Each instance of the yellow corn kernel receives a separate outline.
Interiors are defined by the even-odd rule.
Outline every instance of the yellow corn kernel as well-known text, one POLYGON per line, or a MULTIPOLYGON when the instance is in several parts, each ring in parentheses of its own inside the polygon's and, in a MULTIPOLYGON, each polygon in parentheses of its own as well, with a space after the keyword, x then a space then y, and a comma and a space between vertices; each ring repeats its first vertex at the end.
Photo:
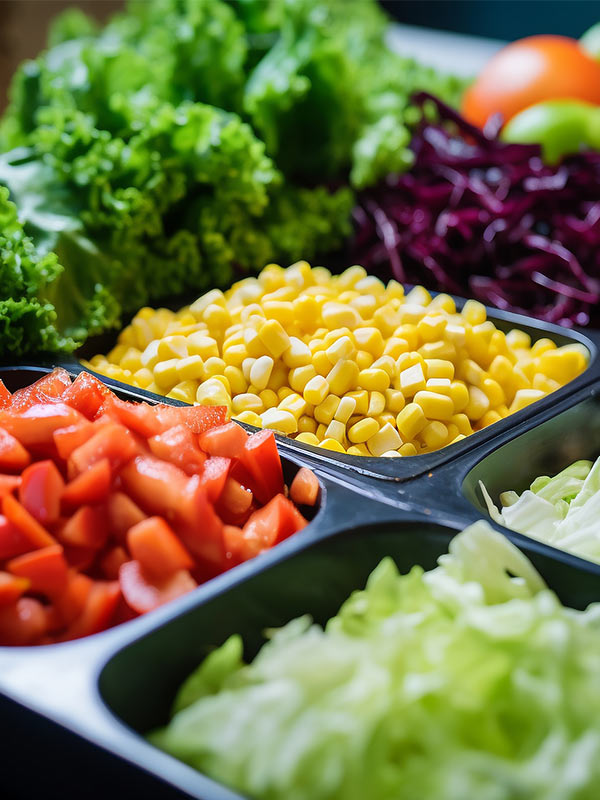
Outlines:
POLYGON ((276 392, 280 389, 288 385, 288 376, 289 372, 286 366, 281 362, 277 362, 272 370, 267 389, 268 388, 276 392))
POLYGON ((405 339, 396 336, 392 336, 386 342, 383 353, 384 356, 390 356, 392 359, 396 360, 404 353, 408 352, 408 344, 405 339))
POLYGON ((278 405, 280 401, 277 393, 270 389, 265 389, 259 392, 259 396, 263 404, 263 407, 266 409, 274 407, 278 405))
POLYGON ((321 423, 317 425, 316 435, 319 441, 319 442, 323 439, 325 438, 326 425, 322 423, 321 423))
POLYGON ((359 378, 359 371, 357 366, 352 360, 339 360, 330 370, 327 374, 327 380, 331 392, 340 396, 351 390, 356 388, 359 378))
POLYGON ((573 347, 566 346, 553 350, 547 350, 541 355, 539 363, 540 369, 547 377, 559 382, 563 384, 571 380, 584 371, 587 365, 588 358, 581 349, 573 347))
POLYGON ((395 427, 396 415, 387 411, 385 411, 376 418, 379 424, 380 428, 386 424, 391 424, 395 427))
POLYGON ((561 383, 560 382, 547 377, 541 373, 536 373, 533 380, 532 388, 540 390, 547 394, 551 393, 561 387, 561 383))
POLYGON ((375 311, 373 315, 373 322, 381 331, 385 338, 392 336, 396 329, 401 323, 402 319, 398 311, 390 304, 386 304, 375 311))
POLYGON ((381 454, 381 457, 390 458, 400 458, 401 454, 396 450, 390 450, 381 454))
POLYGON ((311 352, 308 346, 301 339, 292 336, 290 339, 290 346, 284 353, 282 359, 285 365, 291 369, 311 364, 311 352))
POLYGON ((340 402, 334 415, 334 420, 341 422, 345 425, 356 409, 356 401, 353 397, 345 396, 340 399, 340 402))
POLYGON ((187 336, 187 346, 189 355, 199 355, 205 360, 211 357, 219 357, 219 351, 217 343, 213 337, 201 332, 196 332, 187 336))
POLYGON ((451 381, 447 378, 429 378, 426 383, 426 390, 450 397, 452 393, 451 381))
POLYGON ((314 446, 318 446, 320 443, 317 437, 314 432, 308 431, 302 431, 295 437, 295 441, 297 441, 314 446))
POLYGON ((158 349, 160 342, 159 340, 154 340, 149 343, 141 354, 140 359, 142 366, 152 370, 159 361, 158 349))
POLYGON ((258 331, 259 337, 271 356, 275 359, 280 358, 290 345, 290 338, 280 323, 274 318, 263 323, 258 331))
POLYGON ((242 363, 241 367, 244 378, 247 382, 250 382, 250 372, 253 365, 256 361, 256 358, 247 357, 242 363))
POLYGON ((359 265, 353 265, 344 270, 336 279, 338 286, 342 289, 348 289, 354 287, 356 283, 368 276, 365 268, 359 265))
POLYGON ((445 395, 430 391, 424 390, 416 393, 414 397, 414 402, 422 408, 425 415, 428 419, 439 420, 450 420, 454 412, 454 406, 451 398, 445 395))
POLYGON ((460 432, 457 425, 451 422, 445 422, 448 433, 447 439, 449 443, 454 440, 458 436, 460 432))
POLYGON ((367 442, 371 438, 379 431, 379 423, 374 418, 365 418, 350 427, 347 434, 348 440, 354 444, 367 442))
POLYGON ((227 392, 222 382, 215 378, 210 378, 205 381, 198 387, 196 395, 196 402, 200 405, 225 405, 231 412, 231 397, 227 392))
POLYGON ((399 455, 406 457, 407 456, 413 456, 417 455, 417 450, 415 446, 412 442, 407 442, 401 446, 398 450, 399 455))
POLYGON ((259 396, 253 393, 242 393, 232 398, 232 409, 234 414, 239 414, 245 411, 251 411, 259 415, 264 409, 264 405, 263 402, 259 396))
POLYGON ((226 365, 225 361, 219 357, 210 357, 204 361, 204 374, 207 378, 216 377, 224 374, 224 372, 226 365))
POLYGON ((354 339, 358 349, 368 352, 375 358, 379 357, 383 353, 384 347, 384 341, 381 331, 375 327, 361 327, 354 330, 354 339))
POLYGON ((323 349, 326 350, 340 339, 346 337, 350 338, 352 343, 352 332, 348 327, 336 328, 338 329, 329 330, 325 329, 322 336, 323 340, 323 349))
POLYGON ((266 296, 262 302, 262 307, 267 319, 275 319, 285 328, 289 327, 294 321, 294 312, 292 303, 290 301, 276 300, 266 300, 266 296))
POLYGON ((314 353, 312 357, 312 364, 318 374, 324 377, 328 375, 332 368, 331 363, 325 351, 321 350, 314 353))
POLYGON ((368 449, 365 444, 360 443, 356 444, 350 446, 347 451, 348 455, 365 456, 369 456, 371 455, 368 449))
POLYGON ((198 385, 197 381, 188 380, 177 383, 166 396, 170 398, 178 400, 193 405, 195 401, 198 385))
POLYGON ((513 363, 504 355, 496 355, 489 366, 488 371, 490 377, 498 382, 502 386, 507 384, 511 380, 513 371, 513 363))
POLYGON ((319 404, 315 406, 314 412, 314 416, 317 421, 322 424, 327 425, 331 422, 337 410, 340 400, 336 395, 330 394, 319 404))
POLYGON ((121 358, 119 359, 118 364, 121 368, 130 370, 132 373, 142 368, 141 353, 137 348, 129 347, 121 358))
POLYGON ((153 374, 150 369, 145 368, 141 368, 135 372, 132 376, 135 382, 135 384, 141 388, 147 388, 154 380, 153 374))
POLYGON ((364 369, 358 375, 358 385, 363 389, 370 391, 375 391, 383 393, 390 385, 390 376, 384 369, 364 369))
POLYGON ((363 390, 348 392, 347 395, 348 397, 355 400, 356 406, 353 413, 360 415, 366 415, 368 411, 369 401, 369 395, 367 391, 363 390))
POLYGON ((326 430, 325 435, 326 439, 331 438, 343 444, 346 434, 346 428, 345 424, 337 420, 333 419, 329 424, 326 430))
POLYGON ((422 343, 435 342, 443 338, 444 331, 447 324, 447 320, 444 316, 431 314, 428 314, 417 323, 417 332, 422 343))
POLYGON ((471 421, 479 421, 490 408, 490 402, 484 391, 475 386, 468 387, 469 401, 465 409, 466 414, 471 421))
POLYGON ((265 354, 266 350, 265 346, 259 336, 258 331, 251 327, 246 327, 243 333, 243 343, 248 357, 257 358, 265 354))
POLYGON ((317 424, 313 417, 306 415, 301 415, 298 420, 298 429, 300 433, 308 433, 315 434, 317 429, 317 424))
POLYGON ((233 344, 223 347, 223 359, 227 364, 238 367, 242 364, 244 360, 249 354, 244 343, 239 344, 233 344))
POLYGON ((307 403, 317 406, 325 400, 329 393, 330 389, 328 381, 322 376, 318 375, 309 380, 304 389, 303 396, 307 403))
POLYGON ((259 428, 262 427, 262 422, 261 418, 258 414, 254 412, 249 410, 246 410, 231 417, 247 424, 249 424, 259 428))
POLYGON ((506 341, 509 348, 513 350, 521 348, 528 349, 531 347, 531 337, 524 331, 517 329, 513 329, 506 334, 506 341))
POLYGON ((462 413, 457 413, 452 416, 451 420, 451 424, 455 424, 459 432, 465 436, 470 435, 473 431, 470 421, 466 414, 462 413))
POLYGON ((265 291, 272 291, 285 285, 285 270, 280 265, 274 264, 267 264, 261 272, 258 277, 259 282, 265 291))
POLYGON ((402 440, 397 430, 391 424, 387 423, 381 428, 371 437, 367 441, 367 446, 372 455, 377 457, 382 456, 384 452, 391 450, 397 450, 402 444, 402 440))
POLYGON ((444 378, 452 380, 454 378, 455 370, 454 365, 451 361, 439 359, 425 359, 425 374, 427 379, 433 379, 444 378))
POLYGON ((397 415, 396 420, 397 429, 404 440, 408 441, 414 438, 417 434, 421 432, 427 423, 427 420, 421 406, 416 403, 411 402, 397 415))
POLYGON ((418 392, 425 389, 426 383, 422 365, 419 363, 401 371, 399 377, 399 387, 405 397, 411 397, 418 392))
POLYGON ((445 424, 440 421, 435 420, 427 424, 420 434, 422 440, 429 449, 437 449, 443 446, 448 439, 448 429, 445 424))
POLYGON ((154 334, 150 325, 146 320, 136 316, 130 326, 134 339, 132 343, 142 352, 146 347, 154 338, 154 334))
POLYGON ((376 391, 371 391, 369 394, 369 403, 367 411, 368 416, 373 417, 379 417, 385 410, 385 405, 386 401, 385 396, 383 393, 376 391))
POLYGON ((300 395, 296 393, 291 393, 279 403, 278 408, 282 410, 289 411, 297 420, 305 413, 307 405, 306 400, 300 395))
POLYGON ((465 346, 466 340, 465 324, 453 323, 448 323, 444 332, 444 339, 456 348, 461 348, 465 346))
POLYGON ((87 367, 90 367, 97 370, 104 365, 109 364, 107 359, 104 355, 97 354, 88 361, 82 360, 82 364, 87 367))
POLYGON ((402 392, 398 390, 387 388, 384 393, 386 406, 385 404, 385 409, 395 415, 396 415, 404 408, 406 401, 402 392))
MULTIPOLYGON (((377 307, 377 301, 375 297, 368 295, 361 295, 350 300, 350 305, 359 313, 363 320, 371 319, 377 307)), ((341 296, 337 299, 341 300, 341 296)))
POLYGON ((380 369, 386 372, 391 379, 396 373, 396 363, 395 359, 388 355, 384 355, 379 358, 373 362, 370 369, 380 369))
POLYGON ((494 410, 488 410, 483 416, 479 422, 479 427, 484 428, 501 420, 503 417, 494 410))
POLYGON ((297 432, 298 429, 297 420, 289 411, 281 410, 277 408, 272 408, 262 412, 261 417, 262 427, 269 428, 288 435, 297 432))
POLYGON ((202 380, 206 377, 209 377, 204 368, 204 363, 201 357, 197 355, 191 355, 177 360, 176 368, 179 379, 183 381, 186 380, 202 380))
POLYGON ((269 356, 261 356, 251 365, 250 372, 250 379, 252 384, 257 387, 260 392, 267 387, 274 365, 273 359, 269 356))
POLYGON ((244 376, 241 368, 238 366, 227 365, 224 370, 224 375, 228 381, 231 389, 232 395, 237 395, 246 392, 248 387, 248 383, 244 376))
POLYGON ((295 393, 288 387, 283 385, 277 392, 278 402, 280 402, 286 398, 295 393))
POLYGON ((229 396, 231 396, 231 388, 228 380, 223 374, 218 374, 211 377, 218 381, 223 385, 229 396))
POLYGON ((178 379, 177 367, 178 359, 174 358, 157 363, 154 367, 153 372, 154 380, 158 386, 164 389, 170 389, 174 386, 178 379))
POLYGON ((509 408, 511 414, 524 408, 544 396, 544 392, 534 389, 519 389, 516 393, 514 398, 509 408))
POLYGON ((331 451, 345 454, 346 451, 342 444, 335 439, 330 437, 323 439, 320 443, 320 447, 331 451))
POLYGON ((442 340, 440 341, 432 342, 428 342, 419 347, 418 351, 424 359, 429 360, 435 359, 440 360, 447 360, 451 361, 456 359, 456 349, 452 343, 442 340))
POLYGON ((373 357, 368 351, 359 350, 356 354, 354 359, 359 371, 361 370, 370 368, 374 361, 373 357))
POLYGON ((226 304, 225 296, 221 290, 217 289, 214 289, 201 296, 189 306, 189 311, 196 316, 201 316, 207 307, 212 304, 219 305, 225 308, 226 304))
POLYGON ((294 317, 296 321, 304 330, 313 331, 320 321, 321 317, 320 308, 318 303, 314 297, 306 295, 302 295, 293 301, 293 305, 294 317))
POLYGON ((430 311, 437 310, 445 312, 449 314, 456 314, 456 307, 454 299, 449 294, 441 293, 432 298, 429 308, 430 311))
POLYGON ((326 354, 330 362, 335 365, 337 363, 341 360, 347 359, 354 355, 355 351, 355 348, 353 343, 349 336, 342 336, 326 348, 326 354))
POLYGON ((493 379, 488 377, 483 380, 481 387, 487 396, 490 402, 492 408, 502 404, 505 402, 506 398, 503 390, 499 383, 493 379))
POLYGON ((352 330, 360 324, 362 318, 354 308, 332 301, 324 303, 321 313, 324 325, 331 330, 343 327, 346 327, 352 330))
POLYGON ((457 374, 458 378, 468 384, 476 386, 481 386, 483 380, 487 377, 487 373, 472 359, 466 359, 460 363, 457 374))
POLYGON ((455 412, 459 413, 465 410, 469 402, 469 391, 465 384, 461 381, 456 380, 451 382, 450 392, 450 396, 453 402, 455 412))
POLYGON ((290 369, 288 378, 290 387, 295 391, 302 394, 309 381, 316 376, 316 370, 312 364, 307 364, 307 365, 290 369))
POLYGON ((428 306, 432 299, 430 294, 423 286, 417 285, 406 295, 405 300, 406 304, 416 304, 422 306, 428 306))
POLYGON ((487 315, 486 309, 484 305, 478 301, 470 299, 466 301, 461 311, 461 316, 472 325, 477 325, 486 321, 487 315))

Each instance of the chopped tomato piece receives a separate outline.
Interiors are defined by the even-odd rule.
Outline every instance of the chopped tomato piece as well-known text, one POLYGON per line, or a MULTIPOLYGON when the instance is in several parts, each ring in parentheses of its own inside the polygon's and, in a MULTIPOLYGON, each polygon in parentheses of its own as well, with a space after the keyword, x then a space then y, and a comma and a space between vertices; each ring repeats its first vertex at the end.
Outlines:
POLYGON ((73 515, 62 527, 59 533, 60 540, 66 544, 79 547, 100 549, 105 543, 108 536, 108 528, 106 516, 103 509, 98 506, 83 505, 73 515))
POLYGON ((15 603, 0 607, 0 645, 22 646, 34 644, 40 639, 47 630, 48 622, 47 614, 43 605, 33 598, 21 597, 15 603))
POLYGON ((111 390, 97 378, 86 371, 82 371, 76 378, 74 382, 70 384, 62 396, 62 401, 81 412, 87 419, 92 419, 97 413, 108 395, 112 395, 111 390))
POLYGON ((142 509, 151 514, 158 514, 171 520, 180 513, 183 496, 190 478, 180 469, 171 463, 165 462, 153 456, 148 455, 137 457, 123 468, 120 473, 123 485, 127 492, 142 509))
POLYGON ((8 559, 21 554, 27 552, 31 549, 31 541, 13 525, 8 521, 4 515, 0 515, 0 560, 8 559))
POLYGON ((169 429, 181 424, 186 426, 195 434, 200 434, 214 426, 223 424, 226 420, 226 408, 213 406, 185 406, 179 407, 162 404, 152 406, 146 403, 134 403, 123 401, 116 397, 112 396, 104 401, 101 411, 108 414, 132 430, 147 438, 163 433, 169 429))
POLYGON ((21 444, 28 448, 33 447, 37 448, 50 446, 54 444, 53 435, 56 430, 77 424, 86 419, 78 411, 61 402, 47 402, 33 405, 20 411, 15 411, 12 407, 0 409, 0 426, 17 438, 21 444))
POLYGON ((282 493, 274 497, 268 504, 254 512, 245 525, 243 529, 244 546, 242 550, 242 556, 245 560, 261 553, 306 526, 307 522, 292 503, 282 493))
POLYGON ((115 470, 132 459, 139 451, 138 443, 130 431, 122 425, 116 424, 102 425, 94 435, 78 448, 73 451, 69 459, 69 475, 77 475, 88 469, 94 464, 104 459, 108 459, 113 470, 115 470))
POLYGON ((3 381, 0 378, 0 407, 7 406, 5 405, 10 405, 12 397, 12 393, 8 390, 3 381))
POLYGON ((242 527, 234 525, 225 525, 223 531, 223 536, 225 551, 225 562, 228 567, 234 566, 240 563, 244 560, 245 544, 242 527))
POLYGON ((222 457, 211 457, 205 462, 203 470, 201 474, 201 483, 206 489, 209 500, 213 503, 216 503, 224 489, 231 464, 231 459, 222 457))
POLYGON ((64 543, 64 554, 69 567, 81 571, 85 571, 92 567, 98 555, 98 548, 95 547, 71 545, 64 543))
POLYGON ((239 458, 251 477, 254 493, 260 503, 266 503, 274 496, 284 491, 284 485, 282 467, 273 431, 269 430, 261 430, 247 438, 244 449, 239 458))
POLYGON ((15 603, 21 595, 30 588, 30 581, 25 577, 21 577, 0 570, 0 607, 4 605, 15 603))
POLYGON ((160 404, 157 408, 157 417, 164 431, 178 424, 186 425, 193 434, 199 435, 216 426, 223 425, 227 418, 227 408, 220 406, 185 406, 179 407, 160 404))
POLYGON ((3 513, 9 523, 16 528, 29 542, 29 549, 35 549, 45 547, 56 544, 56 540, 50 534, 26 509, 12 494, 6 494, 2 500, 2 505, 3 513))
POLYGON ((60 514, 60 500, 64 485, 64 480, 52 460, 43 460, 35 463, 26 468, 22 474, 22 481, 19 491, 19 499, 24 508, 43 525, 47 526, 57 521, 60 514))
POLYGON ((191 569, 195 562, 168 524, 161 517, 153 516, 139 523, 129 530, 127 537, 127 543, 131 554, 149 574, 161 578, 165 578, 180 570, 191 569))
POLYGON ((34 383, 27 387, 17 390, 12 396, 11 407, 16 410, 24 410, 32 406, 37 403, 46 403, 58 400, 66 389, 71 385, 71 380, 69 374, 63 368, 57 368, 50 373, 43 376, 34 383))
POLYGON ((97 503, 105 499, 108 495, 111 487, 112 475, 109 459, 105 458, 94 464, 88 469, 80 474, 66 485, 62 492, 61 499, 63 503, 69 506, 74 506, 91 503, 97 503))
POLYGON ((109 625, 117 607, 121 594, 120 586, 118 581, 94 581, 88 593, 82 611, 69 626, 64 634, 59 637, 59 641, 68 641, 97 633, 103 630, 109 625))
POLYGON ((188 571, 181 570, 164 579, 151 578, 144 570, 139 562, 133 560, 122 565, 119 574, 119 581, 124 598, 130 607, 140 614, 148 612, 196 588, 197 584, 188 571))
POLYGON ((223 491, 219 500, 219 508, 231 516, 238 516, 243 514, 248 511, 253 501, 253 493, 232 477, 228 477, 223 491))
POLYGON ((177 425, 164 432, 152 437, 148 441, 151 452, 157 457, 170 462, 183 469, 186 473, 191 475, 200 471, 207 457, 198 446, 195 435, 184 425, 177 425))
POLYGON ((53 438, 58 454, 63 460, 67 460, 73 451, 84 443, 96 433, 96 429, 91 422, 84 420, 78 424, 59 429, 53 432, 53 438))
POLYGON ((64 591, 68 581, 68 566, 63 553, 63 548, 59 545, 52 545, 15 558, 8 562, 7 569, 14 575, 29 581, 31 591, 52 597, 64 591))
POLYGON ((233 459, 239 457, 243 450, 249 435, 241 426, 234 422, 233 422, 213 428, 201 435, 199 442, 201 448, 211 456, 220 456, 233 459))
POLYGON ((119 570, 122 564, 123 564, 129 560, 129 556, 123 547, 119 546, 115 546, 109 550, 102 559, 100 563, 101 569, 104 575, 111 580, 118 580, 119 570))
POLYGON ((26 467, 31 461, 31 456, 19 441, 5 429, 0 427, 0 469, 11 471, 20 471, 26 467))
POLYGON ((221 565, 224 556, 223 531, 223 524, 208 497, 205 487, 201 484, 199 476, 193 476, 189 481, 181 498, 176 520, 176 529, 186 546, 194 556, 212 565, 221 565))
POLYGON ((296 474, 290 486, 290 496, 293 502, 299 505, 315 506, 319 491, 319 482, 315 474, 308 468, 302 466, 296 474))
POLYGON ((5 494, 12 493, 17 489, 18 489, 21 484, 21 476, 4 475, 0 474, 0 500, 5 494))
POLYGON ((54 607, 63 625, 69 625, 82 612, 93 584, 93 580, 84 574, 71 571, 69 573, 67 586, 64 592, 57 596, 54 600, 54 607))
POLYGON ((108 519, 108 524, 111 531, 120 541, 124 542, 127 531, 132 527, 146 518, 144 512, 136 505, 132 499, 122 492, 113 492, 109 496, 105 505, 108 519))

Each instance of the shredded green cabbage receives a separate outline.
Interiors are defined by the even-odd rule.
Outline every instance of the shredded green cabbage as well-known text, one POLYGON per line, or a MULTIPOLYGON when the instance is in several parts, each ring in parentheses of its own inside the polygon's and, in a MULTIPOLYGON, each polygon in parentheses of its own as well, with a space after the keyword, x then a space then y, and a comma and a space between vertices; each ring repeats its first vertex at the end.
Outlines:
POLYGON ((250 797, 266 800, 555 800, 596 800, 600 783, 600 605, 581 613, 564 607, 520 551, 482 521, 456 536, 437 568, 427 573, 417 566, 401 576, 391 558, 384 559, 369 578, 365 590, 354 592, 324 629, 303 617, 274 632, 250 665, 242 663, 242 639, 236 635, 211 654, 180 688, 169 725, 149 735, 153 744, 250 797))

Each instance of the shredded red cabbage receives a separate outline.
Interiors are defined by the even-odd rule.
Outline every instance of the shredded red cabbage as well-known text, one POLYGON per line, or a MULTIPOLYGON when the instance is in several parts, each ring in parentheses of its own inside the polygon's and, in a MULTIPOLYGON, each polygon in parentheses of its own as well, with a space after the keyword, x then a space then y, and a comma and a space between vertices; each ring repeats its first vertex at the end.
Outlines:
POLYGON ((421 283, 430 288, 475 298, 502 309, 518 311, 567 326, 600 323, 600 152, 586 152, 567 158, 558 166, 544 165, 538 145, 507 144, 499 140, 497 120, 481 132, 432 95, 422 93, 413 98, 418 105, 436 104, 439 122, 423 122, 413 138, 414 164, 409 173, 389 176, 383 183, 361 194, 354 215, 356 228, 352 258, 377 274, 392 273, 400 282, 421 283))

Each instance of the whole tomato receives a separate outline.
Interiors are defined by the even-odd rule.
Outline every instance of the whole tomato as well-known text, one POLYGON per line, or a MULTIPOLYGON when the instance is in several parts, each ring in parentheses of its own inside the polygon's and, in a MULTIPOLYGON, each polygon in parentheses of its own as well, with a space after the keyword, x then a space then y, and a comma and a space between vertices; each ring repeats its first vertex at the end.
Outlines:
POLYGON ((464 94, 462 109, 464 116, 475 125, 482 127, 493 113, 501 112, 505 122, 519 112, 535 103, 552 99, 577 99, 600 105, 600 64, 583 51, 576 40, 567 37, 551 35, 539 35, 522 39, 507 46, 497 53, 487 64, 475 82, 464 94))

